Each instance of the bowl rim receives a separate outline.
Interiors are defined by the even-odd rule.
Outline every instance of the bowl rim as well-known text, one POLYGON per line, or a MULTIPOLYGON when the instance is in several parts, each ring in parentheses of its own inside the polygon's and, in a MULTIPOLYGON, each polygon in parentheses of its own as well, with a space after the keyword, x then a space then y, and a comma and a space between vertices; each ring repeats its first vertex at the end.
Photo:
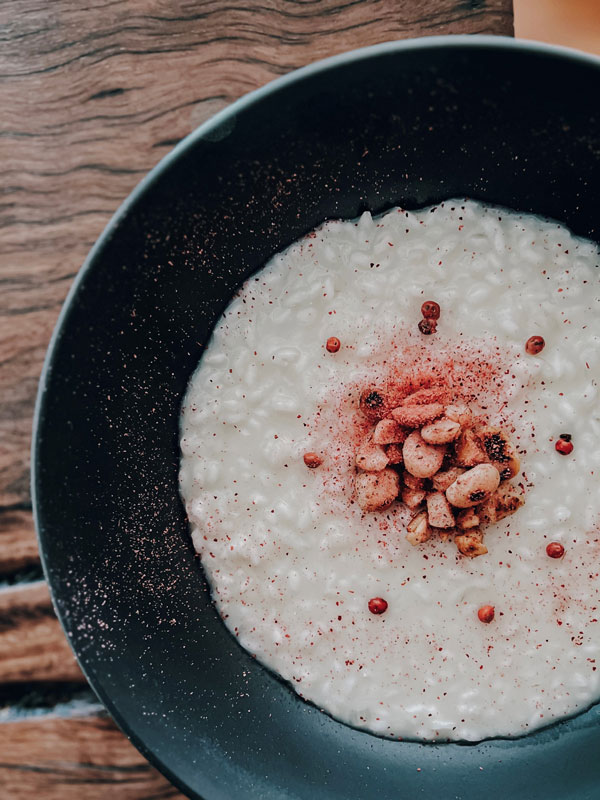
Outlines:
MULTIPOLYGON (((529 53, 576 62, 600 69, 600 56, 573 48, 539 41, 486 34, 445 34, 388 41, 347 51, 315 61, 276 78, 242 96, 212 116, 188 134, 157 162, 133 189, 112 215, 80 267, 67 293, 51 335, 40 375, 33 414, 30 465, 30 486, 33 515, 44 579, 49 587, 53 607, 64 634, 87 681, 117 726, 148 762, 185 795, 200 798, 199 794, 173 771, 168 765, 148 747, 124 718, 104 688, 96 681, 80 658, 67 631, 55 598, 50 576, 50 568, 42 543, 41 526, 41 513, 36 487, 39 479, 38 450, 41 425, 44 417, 46 390, 63 327, 87 273, 92 269, 98 255, 109 241, 118 226, 138 200, 173 164, 199 140, 209 137, 234 120, 238 114, 258 102, 264 97, 331 69, 382 55, 403 52, 444 50, 494 50, 508 53, 529 53)), ((507 737, 495 737, 484 741, 496 741, 507 737)))

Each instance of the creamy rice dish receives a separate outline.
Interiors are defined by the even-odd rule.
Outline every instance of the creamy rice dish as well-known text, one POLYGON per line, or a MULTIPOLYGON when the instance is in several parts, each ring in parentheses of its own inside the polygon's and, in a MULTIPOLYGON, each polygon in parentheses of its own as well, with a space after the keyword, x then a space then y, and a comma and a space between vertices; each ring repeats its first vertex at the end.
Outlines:
POLYGON ((289 683, 298 694, 340 720, 383 736, 423 740, 475 740, 495 736, 518 736, 584 709, 600 698, 600 555, 599 248, 552 221, 462 199, 413 212, 397 208, 377 218, 328 222, 275 257, 243 285, 223 315, 188 388, 182 414, 180 483, 194 541, 223 621, 244 648, 289 683), (512 472, 480 448, 484 428, 510 443, 512 472), (481 511, 504 487, 514 502, 505 516, 481 511), (432 454, 436 472, 413 468, 415 443, 432 454), (467 434, 483 455, 470 462, 459 454, 467 434), (369 417, 371 399, 396 394, 385 409, 369 417), (483 475, 488 483, 465 495, 462 484, 483 475))

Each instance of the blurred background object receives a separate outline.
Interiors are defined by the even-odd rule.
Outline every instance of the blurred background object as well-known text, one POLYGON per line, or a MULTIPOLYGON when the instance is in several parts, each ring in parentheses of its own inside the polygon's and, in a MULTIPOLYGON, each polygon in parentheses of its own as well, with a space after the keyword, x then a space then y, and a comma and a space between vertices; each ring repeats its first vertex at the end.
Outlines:
POLYGON ((533 39, 576 48, 600 55, 600 0, 514 0, 514 20, 515 34, 517 38, 533 39))

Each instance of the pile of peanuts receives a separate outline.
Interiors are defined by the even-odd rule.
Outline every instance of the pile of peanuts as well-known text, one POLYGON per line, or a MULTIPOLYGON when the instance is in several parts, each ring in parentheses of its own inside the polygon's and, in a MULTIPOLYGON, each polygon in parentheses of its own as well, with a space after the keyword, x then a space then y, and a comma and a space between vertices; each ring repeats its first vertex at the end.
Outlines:
POLYGON ((374 387, 363 392, 360 399, 360 408, 375 425, 357 451, 355 494, 357 503, 364 512, 383 511, 398 499, 415 513, 407 527, 407 540, 413 545, 421 544, 436 534, 447 540, 452 536, 461 554, 472 558, 488 552, 483 542, 482 525, 496 522, 517 511, 524 501, 521 494, 509 481, 519 473, 520 462, 516 449, 502 430, 475 419, 468 405, 454 401, 448 389, 435 387, 417 390, 397 403, 384 390, 374 387))

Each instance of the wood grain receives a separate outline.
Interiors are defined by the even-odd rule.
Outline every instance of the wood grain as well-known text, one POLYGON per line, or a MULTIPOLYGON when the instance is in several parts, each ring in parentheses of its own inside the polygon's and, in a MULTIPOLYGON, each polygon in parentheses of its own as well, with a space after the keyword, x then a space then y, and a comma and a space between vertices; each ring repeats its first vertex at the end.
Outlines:
MULTIPOLYGON (((512 0, 249 0, 241 5, 218 0, 90 0, 85 5, 76 0, 6 0, 0 6, 0 316, 0 576, 13 573, 38 563, 29 492, 29 454, 34 397, 46 347, 68 288, 86 254, 116 208, 149 169, 182 137, 237 97, 296 67, 349 49, 412 36, 448 33, 491 33, 512 35, 512 0)), ((94 800, 114 796, 120 800, 182 797, 139 754, 108 718, 98 716, 66 719, 48 716, 0 723, 0 795, 15 800, 37 795, 47 800, 94 800)), ((84 681, 57 621, 43 582, 0 590, 0 685, 84 681)))
POLYGON ((230 101, 280 75, 314 60, 353 48, 410 36, 446 33, 512 33, 512 0, 276 0, 251 0, 244 4, 228 4, 220 0, 132 0, 126 3, 109 0, 34 2, 30 0, 6 0, 0 7, 0 174, 0 250, 3 255, 0 292, 0 507, 29 503, 29 452, 31 421, 36 385, 49 337, 72 278, 112 213, 146 172, 183 136, 230 101))
POLYGON ((84 682, 84 679, 53 610, 47 585, 42 581, 0 590, 0 684, 28 682, 84 682))
POLYGON ((32 512, 27 510, 13 509, 8 508, 0 512, 0 574, 10 574, 37 563, 39 558, 37 538, 35 534, 32 512))
POLYGON ((110 797, 120 800, 162 800, 167 798, 182 799, 182 795, 146 761, 108 718, 101 716, 65 719, 48 716, 31 720, 15 721, 0 724, 0 784, 2 797, 7 799, 38 797, 48 800, 65 800, 70 797, 80 800, 105 800, 110 797))

